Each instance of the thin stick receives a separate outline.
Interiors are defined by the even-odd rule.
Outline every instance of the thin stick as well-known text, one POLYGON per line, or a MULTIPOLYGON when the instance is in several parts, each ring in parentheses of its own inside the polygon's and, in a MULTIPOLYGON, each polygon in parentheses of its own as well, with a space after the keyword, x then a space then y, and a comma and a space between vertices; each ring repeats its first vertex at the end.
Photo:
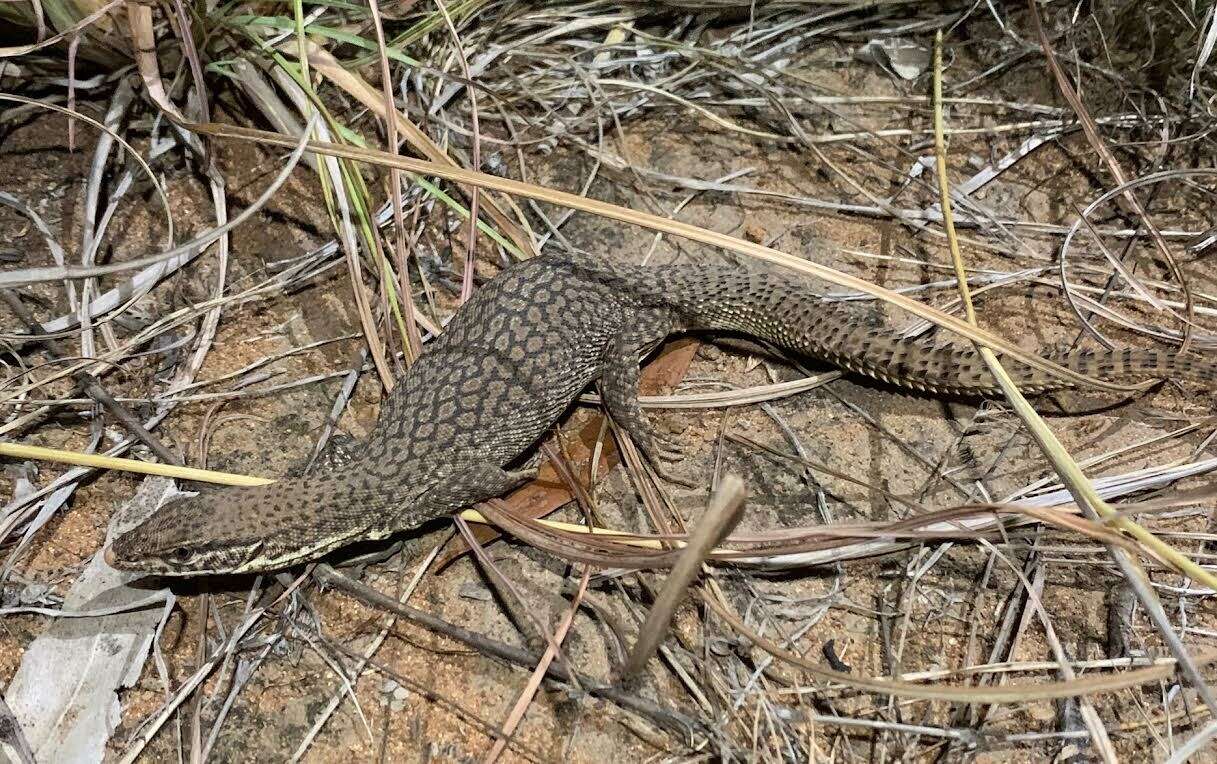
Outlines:
MULTIPOLYGON (((141 441, 161 459, 169 464, 180 464, 181 460, 164 446, 152 433, 148 431, 131 411, 113 398, 99 383, 95 376, 82 369, 73 373, 73 378, 83 391, 87 395, 108 411, 135 437, 141 441)), ((38 323, 21 302, 19 296, 11 289, 0 289, 0 296, 10 309, 25 326, 28 333, 36 337, 41 331, 38 323)), ((40 340, 52 358, 62 358, 67 354, 57 341, 49 337, 42 337, 40 340)))
MULTIPOLYGON (((436 0, 436 8, 442 16, 454 43, 453 52, 463 71, 464 77, 469 83, 467 90, 470 106, 472 141, 471 161, 472 169, 481 171, 480 146, 480 129, 476 89, 473 85, 473 77, 464 50, 464 46, 450 15, 442 0, 436 0)), ((464 304, 472 295, 477 233, 479 190, 475 185, 470 191, 468 242, 459 298, 459 304, 464 304)), ((487 759, 491 761, 497 757, 497 753, 492 753, 487 759)))
POLYGON ((676 608, 685 596, 691 583, 701 570, 703 562, 709 553, 732 531, 742 518, 746 493, 742 480, 735 475, 727 475, 712 498, 704 517, 691 534, 688 545, 674 566, 640 630, 639 636, 622 670, 622 680, 629 680, 639 675, 653 656, 666 635, 676 608))
MULTIPOLYGON (((490 639, 450 623, 431 614, 402 603, 343 575, 327 564, 318 564, 314 570, 314 575, 320 582, 341 590, 365 603, 381 608, 451 639, 470 646, 487 655, 528 668, 536 668, 542 656, 520 648, 490 639)), ((575 678, 593 696, 601 697, 634 712, 647 717, 669 729, 685 734, 702 729, 699 723, 682 713, 668 709, 612 686, 598 686, 596 680, 590 677, 572 674, 564 664, 550 664, 546 673, 549 678, 570 683, 575 678)))
MULTIPOLYGON (((405 240, 404 204, 401 191, 401 172, 396 169, 390 169, 390 195, 393 211, 395 242, 393 249, 396 256, 400 287, 398 291, 406 307, 404 318, 407 334, 403 344, 406 366, 410 365, 422 351, 422 339, 415 316, 415 309, 408 268, 408 256, 405 240)), ((388 151, 394 154, 399 152, 398 144, 397 111, 392 94, 392 78, 385 50, 385 40, 378 0, 369 0, 368 5, 380 55, 381 82, 384 99, 384 119, 388 151)), ((301 65, 307 65, 307 56, 301 56, 301 65)), ((470 216, 476 222, 476 210, 470 216)))
POLYGON ((591 568, 585 567, 578 588, 573 596, 571 606, 555 631, 552 643, 548 645, 541 659, 502 727, 503 733, 498 738, 484 760, 486 764, 494 764, 502 754, 523 717, 553 660, 558 657, 557 648, 565 638, 579 609, 581 601, 586 592, 590 578, 591 568))
MULTIPOLYGON (((1092 148, 1104 161, 1119 186, 1126 186, 1127 180, 1120 163, 1100 135, 1093 118, 1085 107, 1061 66, 1043 28, 1039 10, 1034 0, 1029 0, 1029 13, 1042 48, 1049 68, 1063 96, 1073 109, 1092 148)), ((1132 212, 1148 231, 1155 246, 1182 290, 1185 306, 1185 315, 1180 319, 1183 324, 1180 352, 1186 352, 1191 345, 1195 314, 1194 301, 1189 282, 1177 263, 1159 230, 1131 188, 1124 188, 1123 195, 1132 212)))
POLYGON ((0 456, 43 460, 103 469, 117 469, 138 473, 235 486, 251 486, 264 485, 275 481, 268 479, 160 463, 153 463, 136 460, 60 450, 8 442, 0 442, 0 456))
MULTIPOLYGON (((976 348, 1007 399, 1074 498, 1076 503, 1090 519, 1106 518, 1115 527, 1130 534, 1160 559, 1197 579, 1210 588, 1217 588, 1217 578, 1148 530, 1126 518, 1112 519, 1116 511, 1103 500, 1077 463, 1026 399, 991 349, 977 342, 976 348)), ((1179 662, 1179 671, 1191 682, 1206 705, 1217 712, 1217 699, 1170 622, 1138 561, 1121 548, 1108 543, 1107 550, 1130 584, 1168 647, 1179 662)), ((945 168, 944 143, 940 128, 937 134, 938 171, 944 217, 944 226, 957 274, 959 291, 970 321, 976 321, 970 302, 970 293, 950 215, 950 198, 945 168)), ((935 112, 936 126, 941 127, 941 106, 935 112)), ((1108 742, 1104 739, 1095 738, 1096 745, 1108 742)), ((1038 14, 1033 3, 1032 14, 1038 14)))

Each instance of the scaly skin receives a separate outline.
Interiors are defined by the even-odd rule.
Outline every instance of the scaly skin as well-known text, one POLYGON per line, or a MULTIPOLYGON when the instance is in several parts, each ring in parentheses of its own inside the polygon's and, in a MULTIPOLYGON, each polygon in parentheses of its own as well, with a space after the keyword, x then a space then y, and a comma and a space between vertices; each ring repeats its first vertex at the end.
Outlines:
MULTIPOLYGON (((408 371, 385 404, 377 425, 352 462, 256 488, 229 488, 170 503, 114 542, 106 557, 114 567, 173 575, 265 571, 305 562, 353 542, 384 537, 506 492, 530 476, 509 467, 552 426, 584 388, 597 378, 611 414, 647 454, 654 454, 652 436, 637 401, 639 352, 676 331, 737 331, 884 381, 923 391, 972 396, 996 395, 998 387, 973 347, 905 340, 884 329, 869 328, 848 306, 818 300, 798 281, 773 273, 753 274, 730 268, 689 266, 640 268, 546 255, 510 267, 477 292, 408 371)), ((1138 377, 1182 379, 1217 386, 1217 366, 1201 359, 1152 350, 1067 354, 1053 359, 1082 374, 1107 378, 1138 377)), ((1071 384, 1010 360, 1006 367, 1025 392, 1045 392, 1071 384)))

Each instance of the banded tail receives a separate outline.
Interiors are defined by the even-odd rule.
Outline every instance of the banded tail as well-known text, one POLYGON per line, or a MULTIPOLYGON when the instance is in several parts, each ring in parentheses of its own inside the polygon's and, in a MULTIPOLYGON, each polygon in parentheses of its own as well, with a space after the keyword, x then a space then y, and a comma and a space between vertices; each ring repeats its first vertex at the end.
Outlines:
MULTIPOLYGON (((826 360, 838 366, 886 382, 922 391, 982 397, 1000 394, 1000 388, 974 347, 969 344, 940 344, 901 338, 888 329, 868 327, 860 316, 842 303, 825 302, 806 292, 797 281, 766 273, 748 273, 733 269, 679 266, 652 272, 653 296, 673 306, 683 329, 735 331, 758 337, 788 350, 826 360)), ((1183 355, 1165 350, 1119 349, 1055 353, 1044 357, 1078 373, 1112 381, 1158 378, 1191 381, 1217 389, 1217 363, 1195 355, 1183 355)), ((1074 383, 1010 359, 1002 359, 1012 378, 1025 393, 1038 393, 1074 387, 1074 383)))

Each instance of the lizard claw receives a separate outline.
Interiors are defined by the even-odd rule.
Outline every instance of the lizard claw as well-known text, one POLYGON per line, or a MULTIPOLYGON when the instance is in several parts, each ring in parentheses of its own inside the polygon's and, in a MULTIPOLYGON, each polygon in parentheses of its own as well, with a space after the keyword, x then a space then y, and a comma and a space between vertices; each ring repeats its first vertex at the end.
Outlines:
POLYGON ((683 477, 678 477, 669 471, 669 467, 652 460, 651 465, 652 469, 657 477, 667 482, 677 484, 685 488, 692 489, 696 487, 696 483, 683 477))
POLYGON ((538 478, 539 471, 537 467, 533 466, 511 471, 506 471, 504 473, 511 483, 511 488, 515 488, 538 478))
POLYGON ((656 439, 653 443, 650 450, 653 457, 652 461, 661 460, 665 462, 679 462, 684 460, 684 455, 676 446, 673 442, 656 439))
POLYGON ((674 442, 669 440, 660 438, 651 433, 646 444, 641 444, 639 449, 657 477, 669 482, 677 484, 687 488, 694 488, 695 484, 686 479, 675 476, 669 469, 669 463, 678 463, 684 460, 684 456, 675 446, 674 442))

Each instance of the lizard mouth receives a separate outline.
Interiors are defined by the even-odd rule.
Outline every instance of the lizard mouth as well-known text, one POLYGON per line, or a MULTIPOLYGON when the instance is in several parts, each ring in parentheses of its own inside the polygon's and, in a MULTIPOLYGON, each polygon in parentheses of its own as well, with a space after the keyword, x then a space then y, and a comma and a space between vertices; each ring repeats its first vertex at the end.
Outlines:
POLYGON ((130 571, 145 570, 138 558, 124 552, 122 548, 123 537, 121 536, 112 541, 105 549, 103 553, 103 559, 108 566, 117 570, 130 571))
POLYGON ((116 570, 131 572, 137 572, 163 574, 173 574, 171 569, 162 570, 159 565, 154 568, 146 563, 142 563, 138 560, 134 560, 121 554, 112 543, 103 551, 103 559, 108 566, 116 570))

